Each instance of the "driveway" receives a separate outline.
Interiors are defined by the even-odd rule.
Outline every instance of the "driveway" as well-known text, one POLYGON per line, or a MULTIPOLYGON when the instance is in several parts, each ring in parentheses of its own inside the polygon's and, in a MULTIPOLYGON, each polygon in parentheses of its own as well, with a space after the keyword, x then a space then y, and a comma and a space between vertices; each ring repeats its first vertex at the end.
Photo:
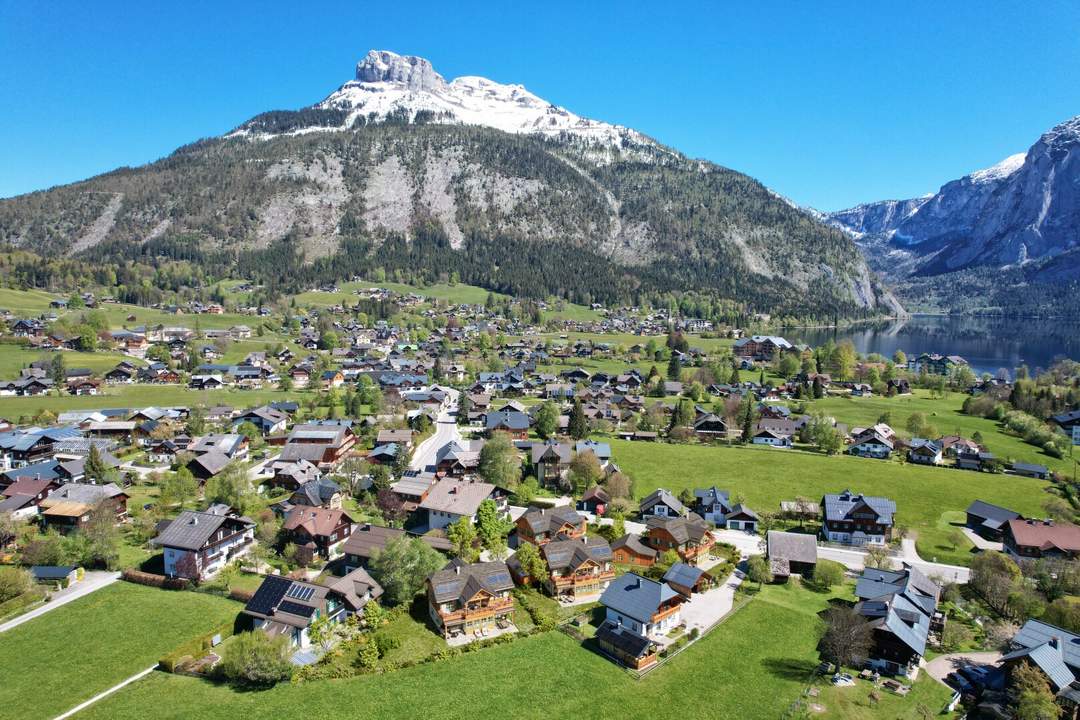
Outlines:
POLYGON ((930 676, 943 683, 947 676, 961 667, 968 665, 981 665, 994 666, 1001 657, 1001 652, 980 652, 958 653, 943 655, 935 658, 926 664, 926 670, 930 676))
POLYGON ((1003 543, 991 541, 984 538, 970 529, 965 527, 961 529, 964 534, 973 544, 979 551, 1003 551, 1003 543))
POLYGON ((727 543, 736 547, 743 557, 765 554, 765 542, 762 536, 738 530, 718 529, 713 531, 713 536, 719 542, 727 543))
POLYGON ((54 593, 50 601, 1 625, 0 626, 0 634, 53 610, 67 603, 91 593, 115 582, 120 578, 120 574, 115 572, 97 571, 86 571, 83 580, 67 588, 54 593))
POLYGON ((451 442, 459 441, 463 438, 460 429, 453 414, 458 409, 459 391, 445 387, 448 394, 448 398, 439 415, 433 434, 418 445, 414 450, 409 468, 411 474, 417 474, 425 472, 434 472, 436 463, 436 456, 439 449, 451 442))
POLYGON ((689 601, 682 603, 680 613, 688 631, 696 626, 702 634, 732 610, 736 588, 743 582, 745 576, 741 570, 736 570, 717 587, 703 593, 695 594, 689 601))

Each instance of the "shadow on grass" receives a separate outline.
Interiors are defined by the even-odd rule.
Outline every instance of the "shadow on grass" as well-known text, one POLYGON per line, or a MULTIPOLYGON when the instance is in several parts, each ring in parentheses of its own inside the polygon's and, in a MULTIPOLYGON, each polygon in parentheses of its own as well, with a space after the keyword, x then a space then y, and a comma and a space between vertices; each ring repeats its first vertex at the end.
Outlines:
POLYGON ((772 676, 785 680, 800 682, 806 681, 816 670, 818 663, 808 660, 785 658, 767 658, 762 661, 763 666, 772 676))

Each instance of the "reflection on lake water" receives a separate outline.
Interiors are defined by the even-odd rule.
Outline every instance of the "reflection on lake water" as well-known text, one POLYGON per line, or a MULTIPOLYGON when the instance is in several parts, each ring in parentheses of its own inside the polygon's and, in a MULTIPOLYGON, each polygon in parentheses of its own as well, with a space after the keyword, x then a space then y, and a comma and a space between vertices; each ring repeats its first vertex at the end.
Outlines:
POLYGON ((790 341, 817 346, 828 341, 850 340, 861 354, 878 353, 890 359, 898 348, 910 357, 926 352, 963 356, 976 372, 994 373, 1000 368, 1013 369, 1025 364, 1032 370, 1048 367, 1054 360, 1063 357, 1080 360, 1080 324, 1069 322, 977 317, 916 315, 908 319, 838 328, 786 328, 780 333, 790 341))

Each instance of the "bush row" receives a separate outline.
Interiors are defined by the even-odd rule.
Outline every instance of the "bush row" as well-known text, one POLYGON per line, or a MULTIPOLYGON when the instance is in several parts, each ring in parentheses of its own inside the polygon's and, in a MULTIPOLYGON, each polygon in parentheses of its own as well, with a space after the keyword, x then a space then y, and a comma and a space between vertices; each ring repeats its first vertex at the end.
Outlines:
POLYGON ((159 669, 171 673, 190 662, 206 655, 214 647, 213 638, 218 635, 223 640, 234 634, 234 621, 229 621, 208 632, 186 641, 159 660, 159 669))
POLYGON ((160 588, 174 590, 181 590, 188 589, 191 585, 189 580, 181 578, 170 578, 166 576, 128 568, 122 571, 121 578, 128 582, 160 588))

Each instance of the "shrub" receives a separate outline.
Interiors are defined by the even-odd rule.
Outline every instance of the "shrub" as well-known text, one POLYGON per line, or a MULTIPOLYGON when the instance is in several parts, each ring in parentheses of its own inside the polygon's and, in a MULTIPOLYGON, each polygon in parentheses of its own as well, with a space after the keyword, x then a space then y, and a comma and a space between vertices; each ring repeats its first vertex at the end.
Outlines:
POLYGON ((32 578, 30 574, 27 570, 16 567, 6 566, 0 568, 0 603, 17 597, 29 591, 32 586, 32 578))
POLYGON ((257 630, 238 634, 226 647, 218 667, 220 674, 231 682, 243 685, 258 687, 267 687, 292 678, 293 666, 290 661, 291 647, 288 637, 280 636, 272 638, 264 632, 257 630))

